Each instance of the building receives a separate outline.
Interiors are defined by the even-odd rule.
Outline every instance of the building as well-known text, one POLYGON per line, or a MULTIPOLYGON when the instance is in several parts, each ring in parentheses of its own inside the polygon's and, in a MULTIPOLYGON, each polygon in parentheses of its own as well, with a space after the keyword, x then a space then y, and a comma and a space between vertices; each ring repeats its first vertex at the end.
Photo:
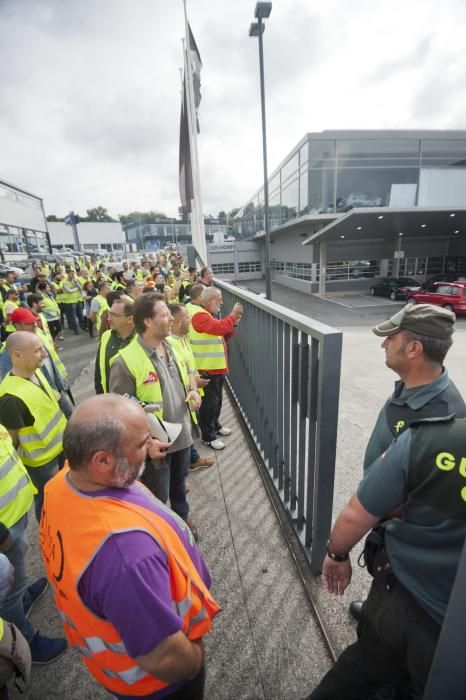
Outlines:
MULTIPOLYGON (((191 223, 168 218, 166 219, 160 219, 150 223, 137 222, 130 224, 124 226, 126 241, 132 251, 153 251, 171 244, 176 245, 187 245, 192 242, 191 227, 191 223)), ((207 243, 214 240, 218 243, 228 237, 231 232, 230 227, 216 222, 207 220, 205 223, 205 228, 207 243)))
POLYGON ((5 261, 19 260, 38 253, 49 253, 51 248, 42 198, 4 181, 0 180, 0 249, 1 259, 5 261))
MULTIPOLYGON (((269 205, 271 236, 270 257, 273 277, 284 284, 305 291, 318 291, 368 285, 367 277, 397 275, 415 276, 418 281, 437 274, 466 274, 466 131, 324 131, 306 135, 269 177, 269 205)), ((261 187, 237 213, 234 233, 235 239, 264 241, 264 201, 261 187)))
MULTIPOLYGON (((89 251, 99 249, 104 249, 108 251, 120 251, 124 250, 125 238, 124 232, 119 222, 80 222, 77 227, 80 245, 82 250, 89 251)), ((63 222, 49 222, 48 224, 52 248, 57 249, 64 247, 75 248, 72 226, 68 225, 63 222)))

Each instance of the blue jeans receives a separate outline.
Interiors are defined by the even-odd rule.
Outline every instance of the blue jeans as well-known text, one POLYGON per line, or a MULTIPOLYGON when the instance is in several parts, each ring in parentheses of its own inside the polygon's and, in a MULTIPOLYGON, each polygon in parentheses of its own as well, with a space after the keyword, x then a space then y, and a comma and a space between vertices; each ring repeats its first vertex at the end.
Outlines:
POLYGON ((63 306, 63 310, 65 314, 69 329, 73 330, 76 333, 78 333, 77 322, 76 307, 76 303, 64 303, 63 306))
POLYGON ((192 464, 197 461, 198 458, 199 460, 200 455, 195 446, 193 442, 191 448, 190 463, 192 464))
POLYGON ((143 476, 141 480, 162 502, 166 503, 169 497, 172 510, 180 516, 183 520, 187 521, 189 510, 189 506, 186 499, 185 484, 188 475, 191 455, 191 447, 183 449, 166 455, 164 460, 166 466, 160 469, 156 469, 151 465, 147 466, 147 471, 143 476))
POLYGON ((19 521, 9 528, 12 543, 9 549, 4 552, 13 566, 15 570, 13 587, 0 609, 0 616, 6 620, 15 624, 20 630, 29 643, 34 635, 34 630, 24 614, 23 599, 27 586, 27 579, 25 557, 27 549, 26 529, 28 521, 26 513, 19 521))
POLYGON ((32 482, 38 491, 34 498, 34 504, 37 521, 40 522, 41 513, 44 495, 44 488, 46 483, 58 472, 60 464, 60 455, 47 464, 39 467, 27 467, 27 470, 32 482))

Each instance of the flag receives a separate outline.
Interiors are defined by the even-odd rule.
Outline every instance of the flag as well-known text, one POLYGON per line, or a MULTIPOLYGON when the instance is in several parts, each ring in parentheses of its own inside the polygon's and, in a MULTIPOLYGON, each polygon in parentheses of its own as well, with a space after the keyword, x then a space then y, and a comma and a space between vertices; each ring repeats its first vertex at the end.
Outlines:
POLYGON ((188 55, 192 73, 194 98, 196 117, 196 122, 197 132, 200 133, 199 118, 199 108, 201 100, 201 90, 200 92, 201 84, 200 75, 202 67, 202 61, 191 29, 188 23, 189 33, 189 51, 188 55))
POLYGON ((187 214, 191 213, 191 201, 194 197, 193 190, 193 180, 191 159, 189 127, 188 121, 187 104, 187 94, 186 77, 183 81, 183 92, 181 104, 180 129, 179 160, 179 180, 180 196, 183 213, 187 214))

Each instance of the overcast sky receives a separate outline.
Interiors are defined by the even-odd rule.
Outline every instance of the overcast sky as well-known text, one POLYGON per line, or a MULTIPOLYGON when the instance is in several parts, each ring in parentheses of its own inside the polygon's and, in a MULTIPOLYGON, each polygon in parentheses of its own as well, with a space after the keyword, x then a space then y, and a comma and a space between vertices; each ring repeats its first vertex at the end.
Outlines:
MULTIPOLYGON (((179 204, 178 174, 181 44, 184 29, 182 0, 0 0, 0 178, 42 196, 48 214, 62 215, 72 208, 80 213, 93 206, 105 205, 113 216, 135 210, 159 209, 176 216, 179 204)), ((425 128, 430 129, 466 129, 466 2, 462 0, 305 0, 275 0, 264 37, 269 166, 271 172, 306 132, 333 129, 425 128)), ((248 29, 254 13, 255 0, 188 0, 189 19, 203 60, 199 148, 205 214, 242 206, 260 185, 262 173, 257 39, 248 38, 248 29)))

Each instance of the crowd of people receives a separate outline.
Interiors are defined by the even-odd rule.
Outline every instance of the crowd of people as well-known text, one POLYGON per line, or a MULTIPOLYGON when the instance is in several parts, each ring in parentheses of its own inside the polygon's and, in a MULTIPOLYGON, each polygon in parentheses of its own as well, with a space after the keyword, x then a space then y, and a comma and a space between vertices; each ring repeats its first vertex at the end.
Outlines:
MULTIPOLYGON (((50 582, 68 642, 77 649, 93 677, 116 698, 142 697, 151 699, 202 700, 206 667, 203 640, 220 608, 210 592, 211 577, 197 544, 199 534, 190 514, 187 481, 190 471, 211 468, 215 459, 200 455, 194 443, 199 439, 213 453, 225 449, 231 429, 221 423, 223 384, 228 371, 228 343, 245 312, 239 303, 222 315, 222 291, 213 284, 212 269, 189 267, 178 253, 162 253, 116 267, 109 261, 83 257, 73 264, 35 265, 29 288, 18 287, 11 273, 0 279, 4 342, 0 356, 0 539, 0 693, 7 697, 6 681, 14 672, 29 680, 31 663, 48 664, 66 651, 66 639, 45 637, 34 629, 27 616, 50 582), (96 334, 95 396, 75 407, 59 345, 65 322, 72 333, 96 334), (25 565, 27 516, 33 503, 40 530, 40 541, 47 577, 28 585, 25 565)), ((368 533, 363 554, 373 581, 367 601, 354 601, 350 610, 358 620, 358 636, 310 696, 313 700, 371 698, 382 688, 397 698, 422 697, 466 534, 466 500, 461 458, 466 435, 466 406, 443 365, 451 344, 455 318, 453 312, 431 305, 407 306, 372 331, 383 338, 387 366, 400 376, 393 393, 381 411, 366 450, 362 482, 332 528, 323 567, 323 583, 331 593, 342 594, 351 580, 350 550, 368 533)))

